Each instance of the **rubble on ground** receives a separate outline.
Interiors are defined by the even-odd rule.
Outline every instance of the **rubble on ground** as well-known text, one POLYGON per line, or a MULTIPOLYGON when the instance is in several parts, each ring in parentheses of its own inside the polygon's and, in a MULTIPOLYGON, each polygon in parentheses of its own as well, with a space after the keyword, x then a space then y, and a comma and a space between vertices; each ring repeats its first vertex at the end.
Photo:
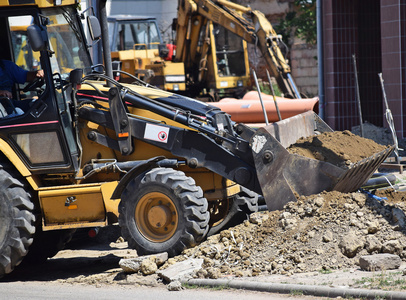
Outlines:
MULTIPOLYGON (((185 250, 182 255, 169 259, 160 269, 164 269, 177 262, 197 258, 203 259, 202 268, 193 275, 199 278, 218 278, 231 275, 236 277, 276 274, 289 274, 326 270, 352 268, 359 265, 360 257, 382 253, 392 254, 406 261, 406 252, 403 247, 406 243, 406 220, 404 212, 406 205, 402 200, 397 199, 402 193, 387 192, 384 196, 388 197, 388 201, 382 201, 378 198, 370 198, 364 193, 342 193, 334 191, 310 196, 299 196, 296 202, 287 203, 281 211, 265 211, 252 214, 249 221, 210 237, 206 241, 194 248, 185 250)), ((288 148, 289 152, 312 158, 329 162, 340 167, 345 167, 384 150, 386 146, 356 135, 348 131, 335 131, 300 139, 288 148)))
POLYGON ((406 206, 405 202, 397 200, 405 198, 405 193, 399 192, 387 192, 381 196, 389 196, 388 200, 383 201, 379 198, 371 198, 362 193, 351 193, 345 194, 333 191, 305 197, 299 197, 298 201, 289 203, 280 211, 264 211, 253 214, 249 221, 210 237, 204 242, 196 247, 186 250, 180 255, 174 258, 170 258, 161 268, 166 268, 177 262, 192 258, 203 258, 202 268, 196 272, 194 276, 200 278, 218 278, 231 275, 239 277, 273 274, 289 274, 325 270, 344 269, 353 268, 359 266, 360 257, 373 254, 384 253, 398 255, 402 260, 406 260, 406 252, 403 247, 406 243, 405 210, 406 206))

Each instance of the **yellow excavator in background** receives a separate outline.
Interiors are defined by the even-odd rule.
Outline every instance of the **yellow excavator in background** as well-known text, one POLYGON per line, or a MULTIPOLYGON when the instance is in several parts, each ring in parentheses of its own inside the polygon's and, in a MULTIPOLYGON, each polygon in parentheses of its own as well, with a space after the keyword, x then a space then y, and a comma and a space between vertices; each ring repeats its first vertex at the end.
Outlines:
POLYGON ((246 42, 257 45, 269 68, 284 96, 292 98, 301 98, 292 77, 290 68, 279 46, 283 43, 280 36, 276 34, 272 26, 263 14, 259 11, 224 0, 213 1, 209 0, 179 0, 178 11, 178 17, 176 21, 176 43, 177 51, 174 60, 184 62, 188 81, 188 88, 196 94, 205 88, 212 90, 217 94, 221 92, 228 94, 232 93, 237 95, 250 85, 250 77, 246 42))
MULTIPOLYGON (((264 15, 259 11, 224 0, 179 0, 177 17, 174 21, 172 27, 176 32, 175 44, 161 45, 158 50, 156 45, 150 43, 144 45, 141 53, 139 44, 133 43, 120 51, 112 53, 112 59, 122 63, 122 70, 128 73, 138 75, 142 74, 146 81, 160 88, 173 91, 194 97, 208 96, 215 101, 224 96, 241 97, 251 87, 250 70, 247 43, 258 45, 261 55, 265 59, 272 76, 274 76, 283 95, 288 98, 302 98, 291 76, 291 70, 281 50, 280 46, 284 44, 264 15), (143 58, 154 48, 154 54, 150 55, 149 63, 142 64, 143 58), (168 85, 175 77, 178 81, 175 89, 168 85), (169 60, 168 53, 174 55, 169 60)), ((116 33, 111 43, 112 47, 120 42, 119 34, 116 33)))
POLYGON ((173 45, 164 45, 158 26, 156 18, 148 16, 118 15, 110 15, 107 19, 109 30, 110 47, 112 59, 120 70, 125 71, 120 74, 120 81, 130 83, 135 80, 129 75, 134 75, 139 79, 157 86, 166 91, 185 92, 185 81, 184 64, 180 62, 176 63, 171 61, 174 53, 173 45))

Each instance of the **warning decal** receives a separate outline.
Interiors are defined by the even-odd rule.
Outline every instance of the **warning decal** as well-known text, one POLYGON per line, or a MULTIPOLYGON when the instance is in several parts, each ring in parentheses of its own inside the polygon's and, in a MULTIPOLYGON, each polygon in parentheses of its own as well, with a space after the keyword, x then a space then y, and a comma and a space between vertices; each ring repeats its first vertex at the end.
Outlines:
POLYGON ((169 128, 161 126, 150 124, 146 124, 144 135, 144 138, 147 139, 164 143, 167 143, 168 139, 169 132, 169 128))

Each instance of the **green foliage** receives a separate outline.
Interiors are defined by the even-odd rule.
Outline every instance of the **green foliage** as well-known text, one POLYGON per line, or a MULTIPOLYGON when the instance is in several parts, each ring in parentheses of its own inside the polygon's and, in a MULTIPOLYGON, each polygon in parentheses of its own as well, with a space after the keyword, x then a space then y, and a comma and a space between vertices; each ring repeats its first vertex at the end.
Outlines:
POLYGON ((301 38, 309 44, 316 44, 317 40, 316 8, 316 0, 297 0, 293 3, 296 6, 297 10, 288 13, 284 19, 280 20, 279 24, 274 27, 277 33, 282 35, 283 40, 288 42, 290 44, 290 39, 292 35, 301 38))
MULTIPOLYGON (((260 91, 265 94, 269 95, 273 95, 270 87, 268 82, 266 82, 259 80, 259 83, 260 91)), ((282 95, 282 93, 279 88, 277 84, 273 83, 272 82, 272 86, 275 93, 275 96, 277 96, 281 97, 282 95)), ((256 86, 254 84, 253 89, 253 90, 257 90, 256 86)))
POLYGON ((373 277, 364 277, 359 280, 355 280, 355 285, 358 286, 363 287, 367 286, 368 288, 375 289, 390 290, 397 289, 404 290, 406 286, 406 280, 402 278, 404 274, 400 273, 388 273, 383 271, 383 272, 375 274, 373 277))
POLYGON ((304 294, 303 291, 299 290, 291 290, 290 293, 291 296, 299 296, 304 294))
POLYGON ((324 274, 331 274, 333 271, 331 269, 327 268, 322 268, 324 269, 319 270, 319 273, 324 274))

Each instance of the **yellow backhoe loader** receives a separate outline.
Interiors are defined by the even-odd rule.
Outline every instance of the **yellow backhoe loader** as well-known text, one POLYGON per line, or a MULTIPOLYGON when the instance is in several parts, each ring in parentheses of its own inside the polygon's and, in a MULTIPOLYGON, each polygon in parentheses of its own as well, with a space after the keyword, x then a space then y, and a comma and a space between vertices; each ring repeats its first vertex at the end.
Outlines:
MULTIPOLYGON (((27 27, 27 41, 44 72, 45 76, 25 86, 15 85, 13 99, 0 98, 1 109, 5 112, 0 119, 0 277, 10 273, 23 260, 44 260, 56 254, 76 229, 100 227, 118 223, 129 246, 137 250, 139 255, 166 251, 171 257, 239 220, 257 209, 259 196, 263 196, 269 209, 279 209, 287 202, 296 200, 295 194, 308 195, 326 190, 355 191, 364 183, 392 151, 393 146, 344 170, 331 164, 291 154, 285 148, 297 138, 331 130, 315 113, 308 112, 256 130, 232 121, 229 115, 214 106, 179 95, 148 86, 141 82, 131 85, 114 80, 109 47, 105 1, 100 0, 96 18, 91 8, 81 14, 76 10, 79 4, 76 0, 56 1, 35 0, 13 4, 6 1, 0 1, 0 31, 3 43, 2 58, 17 61, 22 47, 13 44, 12 29, 16 22, 27 27), (89 47, 103 46, 104 66, 92 63, 89 47), (89 25, 91 41, 86 38, 82 24, 85 17, 89 25), (17 107, 23 114, 13 114, 17 107)), ((23 65, 27 70, 33 66, 23 65)))

